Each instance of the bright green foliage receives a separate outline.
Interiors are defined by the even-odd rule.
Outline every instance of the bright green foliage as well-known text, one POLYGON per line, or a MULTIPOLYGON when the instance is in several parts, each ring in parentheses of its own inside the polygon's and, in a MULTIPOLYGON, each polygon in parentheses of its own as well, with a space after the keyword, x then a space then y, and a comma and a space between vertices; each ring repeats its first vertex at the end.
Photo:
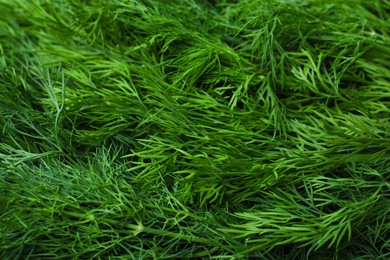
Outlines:
POLYGON ((210 0, 0 0, 0 259, 170 259, 174 258, 257 259, 390 259, 390 0, 210 0))

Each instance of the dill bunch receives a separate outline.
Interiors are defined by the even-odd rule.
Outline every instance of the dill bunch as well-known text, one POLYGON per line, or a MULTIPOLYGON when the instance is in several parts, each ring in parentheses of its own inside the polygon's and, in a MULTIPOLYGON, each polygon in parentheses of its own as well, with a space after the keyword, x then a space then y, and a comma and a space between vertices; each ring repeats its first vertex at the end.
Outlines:
POLYGON ((390 182, 389 178, 390 160, 390 1, 240 0, 175 0, 171 1, 153 0, 132 1, 118 0, 77 1, 73 0, 0 0, 0 256, 5 259, 57 259, 64 258, 122 259, 207 258, 226 259, 388 259, 390 249, 390 182))

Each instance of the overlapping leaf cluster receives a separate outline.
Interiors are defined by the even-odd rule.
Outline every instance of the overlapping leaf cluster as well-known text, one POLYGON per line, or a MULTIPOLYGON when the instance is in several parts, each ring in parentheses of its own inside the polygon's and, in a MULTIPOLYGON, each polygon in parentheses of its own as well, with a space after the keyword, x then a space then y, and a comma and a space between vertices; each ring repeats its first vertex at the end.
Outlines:
POLYGON ((8 259, 107 258, 185 258, 192 257, 280 259, 386 259, 390 250, 390 1, 336 0, 326 1, 304 0, 175 0, 171 1, 153 0, 57 0, 0 0, 0 257, 8 259))

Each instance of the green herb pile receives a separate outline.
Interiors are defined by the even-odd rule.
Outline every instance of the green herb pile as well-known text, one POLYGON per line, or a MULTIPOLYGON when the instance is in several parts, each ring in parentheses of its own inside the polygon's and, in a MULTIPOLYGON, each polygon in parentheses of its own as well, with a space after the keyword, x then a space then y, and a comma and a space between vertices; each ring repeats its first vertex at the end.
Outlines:
POLYGON ((0 259, 181 259, 185 258, 246 259, 390 259, 390 0, 380 0, 89 0, 0 0, 0 259))

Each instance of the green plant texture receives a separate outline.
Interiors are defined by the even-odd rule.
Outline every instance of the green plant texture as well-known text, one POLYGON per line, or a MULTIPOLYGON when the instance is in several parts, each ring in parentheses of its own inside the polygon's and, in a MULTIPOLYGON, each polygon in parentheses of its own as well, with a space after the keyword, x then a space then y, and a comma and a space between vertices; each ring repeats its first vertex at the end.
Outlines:
POLYGON ((390 259, 390 0, 384 0, 4 0, 0 0, 0 259, 7 259, 287 259, 390 259))

